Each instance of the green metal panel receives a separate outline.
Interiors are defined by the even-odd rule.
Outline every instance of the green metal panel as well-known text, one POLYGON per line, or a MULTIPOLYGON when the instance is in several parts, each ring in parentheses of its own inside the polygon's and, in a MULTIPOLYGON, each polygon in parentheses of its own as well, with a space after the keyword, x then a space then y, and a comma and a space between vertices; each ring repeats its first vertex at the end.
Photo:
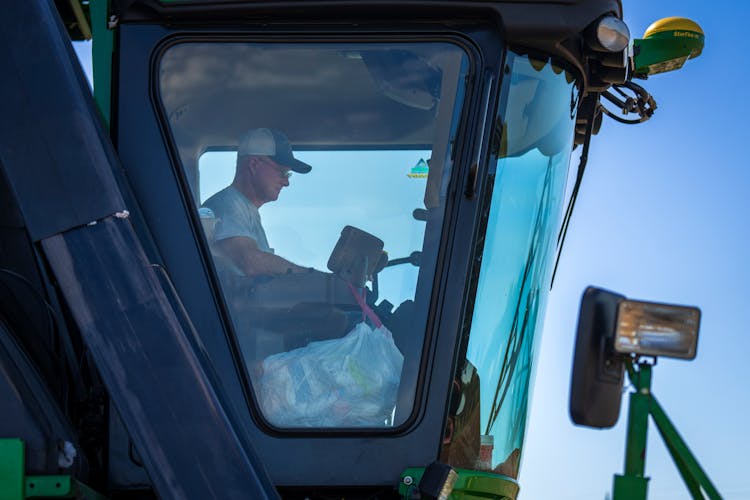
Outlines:
POLYGON ((10 438, 8 439, 0 439, 0 500, 22 500, 26 498, 75 498, 81 500, 107 500, 104 496, 72 478, 68 475, 45 475, 25 476, 25 445, 21 439, 10 438))
POLYGON ((74 498, 73 482, 70 476, 60 475, 54 475, 50 476, 29 476, 25 478, 25 494, 26 498, 47 498, 51 497, 66 498, 74 498))
MULTIPOLYGON (((453 490, 449 498, 455 500, 487 499, 506 500, 516 500, 519 490, 519 485, 515 480, 509 477, 496 474, 465 469, 454 469, 459 476, 454 485, 453 490)), ((403 499, 412 498, 414 494, 418 492, 418 485, 424 473, 425 468, 410 468, 402 473, 399 488, 399 493, 403 499)))
POLYGON ((614 481, 614 500, 636 500, 641 499, 645 500, 647 497, 648 478, 630 476, 616 475, 614 481))
POLYGON ((4 500, 20 500, 24 498, 24 443, 19 439, 0 439, 0 497, 4 500))
POLYGON ((92 46, 92 60, 94 97, 102 117, 108 128, 111 116, 112 76, 112 64, 114 40, 113 31, 108 28, 109 20, 108 16, 109 6, 109 0, 91 0, 90 5, 91 21, 93 37, 92 46))

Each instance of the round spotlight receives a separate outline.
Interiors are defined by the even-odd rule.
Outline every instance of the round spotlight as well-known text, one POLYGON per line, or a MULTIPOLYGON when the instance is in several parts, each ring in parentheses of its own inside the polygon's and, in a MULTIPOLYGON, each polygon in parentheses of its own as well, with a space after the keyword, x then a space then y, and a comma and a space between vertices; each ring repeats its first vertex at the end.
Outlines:
POLYGON ((598 43, 606 50, 612 52, 620 52, 626 48, 630 41, 630 33, 626 24, 621 20, 613 16, 608 16, 601 19, 598 24, 596 30, 596 35, 598 43))

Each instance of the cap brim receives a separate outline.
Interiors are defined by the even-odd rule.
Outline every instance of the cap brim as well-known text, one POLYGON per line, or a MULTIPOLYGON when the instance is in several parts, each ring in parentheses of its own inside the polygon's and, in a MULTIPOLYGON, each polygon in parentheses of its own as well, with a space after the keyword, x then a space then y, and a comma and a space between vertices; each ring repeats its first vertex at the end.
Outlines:
POLYGON ((312 168, 310 165, 303 162, 294 158, 283 162, 278 162, 282 165, 287 167, 291 170, 298 173, 304 174, 310 172, 312 168))

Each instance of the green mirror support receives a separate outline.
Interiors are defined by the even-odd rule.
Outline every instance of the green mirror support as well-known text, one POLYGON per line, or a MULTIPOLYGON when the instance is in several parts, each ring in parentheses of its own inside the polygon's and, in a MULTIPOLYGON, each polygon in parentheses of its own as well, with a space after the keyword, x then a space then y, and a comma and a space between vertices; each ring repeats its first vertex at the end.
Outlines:
POLYGON ((701 54, 704 44, 704 33, 698 24, 689 19, 677 17, 668 17, 655 22, 645 31, 643 39, 634 39, 633 44, 634 77, 644 79, 651 75, 675 70, 681 68, 687 60, 697 57, 701 54))
POLYGON ((645 461, 648 425, 648 418, 651 416, 692 497, 698 499, 720 500, 722 498, 660 405, 651 392, 652 365, 648 363, 630 361, 626 363, 629 378, 635 389, 630 395, 625 462, 625 471, 623 475, 614 475, 613 500, 645 500, 647 496, 648 479, 645 475, 645 461))

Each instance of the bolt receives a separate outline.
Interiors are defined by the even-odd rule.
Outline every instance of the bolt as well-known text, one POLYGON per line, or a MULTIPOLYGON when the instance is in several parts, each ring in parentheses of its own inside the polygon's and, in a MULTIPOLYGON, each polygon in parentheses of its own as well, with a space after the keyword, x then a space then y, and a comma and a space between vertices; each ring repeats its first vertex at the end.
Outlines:
POLYGON ((408 486, 412 485, 414 480, 413 479, 411 476, 405 476, 402 481, 403 481, 404 484, 408 486))

